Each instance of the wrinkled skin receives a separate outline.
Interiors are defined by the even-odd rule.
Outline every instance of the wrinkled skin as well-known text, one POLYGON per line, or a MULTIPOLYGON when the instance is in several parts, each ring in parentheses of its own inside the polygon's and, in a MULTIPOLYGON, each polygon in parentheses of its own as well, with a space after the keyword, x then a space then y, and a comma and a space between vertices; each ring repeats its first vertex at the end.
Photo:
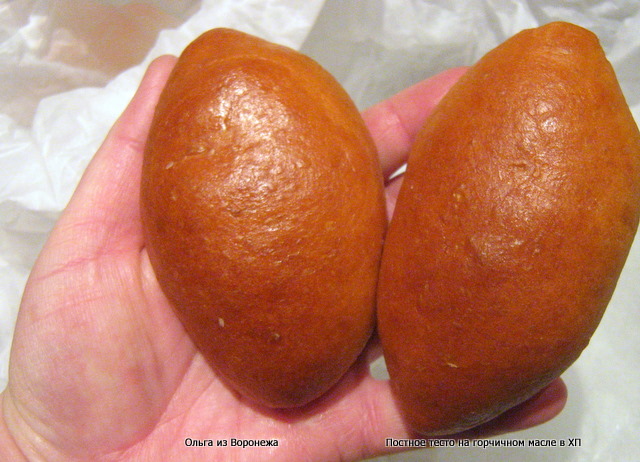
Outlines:
MULTIPOLYGON (((33 269, 23 296, 11 354, 9 383, 1 398, 0 451, 1 460, 100 461, 151 460, 247 460, 310 461, 357 460, 391 451, 383 446, 385 437, 412 437, 400 416, 387 381, 372 378, 368 364, 380 354, 376 339, 335 388, 322 398, 299 410, 272 411, 254 407, 224 386, 192 344, 159 287, 146 255, 139 216, 139 178, 144 144, 156 101, 176 58, 163 56, 151 65, 137 93, 89 165, 75 193, 52 232, 33 269), (278 448, 185 447, 185 438, 213 439, 248 438, 278 439, 278 448)), ((387 179, 404 161, 410 144, 422 120, 464 70, 452 70, 421 83, 365 112, 364 116, 377 144, 387 179)), ((467 435, 474 436, 504 433, 537 425, 560 413, 566 398, 566 389, 559 380, 526 403, 467 435)), ((392 212, 400 180, 393 180, 387 186, 389 208, 392 212)))

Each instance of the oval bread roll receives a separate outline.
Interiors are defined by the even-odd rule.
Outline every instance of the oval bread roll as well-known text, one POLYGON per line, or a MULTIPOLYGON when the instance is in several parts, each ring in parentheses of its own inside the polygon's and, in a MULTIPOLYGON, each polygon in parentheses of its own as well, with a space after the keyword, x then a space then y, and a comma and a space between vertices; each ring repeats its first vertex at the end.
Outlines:
POLYGON ((384 248, 378 295, 378 327, 393 389, 410 427, 425 435, 453 434, 486 422, 541 390, 578 358, 596 328, 611 297, 637 228, 640 205, 640 135, 611 67, 593 33, 567 23, 554 23, 521 32, 486 55, 459 80, 428 118, 413 147, 384 248))
POLYGON ((386 220, 382 177, 374 144, 356 107, 338 83, 315 62, 297 52, 233 30, 216 29, 203 34, 184 50, 160 98, 147 144, 142 174, 141 211, 148 253, 159 282, 192 339, 215 370, 238 392, 263 406, 288 407, 304 405, 331 388, 358 357, 373 331, 376 282, 386 220))

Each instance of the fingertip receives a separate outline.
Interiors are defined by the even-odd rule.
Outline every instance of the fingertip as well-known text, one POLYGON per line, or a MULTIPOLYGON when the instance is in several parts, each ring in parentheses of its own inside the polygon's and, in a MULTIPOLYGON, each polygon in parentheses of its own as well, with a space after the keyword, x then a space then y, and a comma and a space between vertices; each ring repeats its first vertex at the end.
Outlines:
POLYGON ((489 422, 456 436, 468 438, 488 437, 528 429, 546 423, 561 413, 568 399, 567 387, 562 379, 558 378, 526 401, 505 412, 489 422))
POLYGON ((172 67, 174 65, 178 58, 176 56, 169 54, 163 54, 165 55, 160 55, 152 60, 152 61, 149 67, 162 66, 168 66, 172 67))
MULTIPOLYGON (((464 432, 452 436, 456 438, 485 438, 532 428, 548 422, 560 414, 565 406, 568 398, 567 388, 563 380, 558 378, 531 398, 488 422, 464 432)), ((389 435, 400 435, 407 437, 416 436, 402 417, 402 413, 393 396, 389 380, 377 380, 372 378, 376 383, 376 395, 385 397, 383 408, 384 408, 387 416, 387 431, 389 435)))
POLYGON ((147 69, 145 73, 145 78, 150 77, 163 78, 169 75, 176 63, 178 58, 175 56, 166 54, 157 57, 152 60, 147 69))
POLYGON ((560 414, 566 404, 568 397, 568 393, 566 385, 562 379, 558 378, 531 398, 515 408, 511 417, 515 422, 512 427, 512 431, 535 427, 549 421, 560 414))
POLYGON ((177 61, 177 57, 170 55, 161 55, 151 61, 144 74, 132 102, 134 102, 141 97, 151 99, 154 103, 166 82, 177 61))
POLYGON ((561 413, 565 406, 568 399, 568 391, 566 385, 562 379, 558 378, 532 398, 528 404, 530 413, 525 418, 521 420, 521 425, 525 428, 533 427, 549 421, 561 413))
POLYGON ((100 151, 110 151, 114 145, 129 145, 133 150, 142 152, 155 107, 168 78, 175 65, 177 58, 171 55, 163 55, 154 59, 147 68, 133 97, 110 131, 108 136, 100 151))

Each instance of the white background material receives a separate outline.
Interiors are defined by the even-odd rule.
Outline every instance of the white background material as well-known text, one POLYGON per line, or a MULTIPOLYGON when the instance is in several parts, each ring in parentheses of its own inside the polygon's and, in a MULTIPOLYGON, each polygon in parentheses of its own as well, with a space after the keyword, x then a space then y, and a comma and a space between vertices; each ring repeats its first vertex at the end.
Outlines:
MULTIPOLYGON (((324 0, 151 0, 132 2, 124 0, 6 0, 0 3, 0 389, 5 385, 11 337, 23 287, 31 267, 53 224, 68 200, 90 158, 134 92, 150 59, 167 52, 176 55, 195 37, 209 28, 221 26, 236 28, 298 49, 314 58, 338 78, 362 110, 416 82, 450 67, 470 64, 519 30, 558 20, 572 21, 596 33, 613 65, 637 122, 640 118, 640 3, 636 0, 478 0, 324 0)), ((581 438, 580 448, 476 448, 434 449, 379 458, 378 461, 483 461, 506 460, 531 461, 627 461, 640 459, 640 336, 640 237, 635 243, 606 315, 586 351, 563 376, 569 388, 569 402, 561 416, 537 428, 500 437, 529 440, 581 438)), ((383 363, 376 363, 374 370, 383 374, 383 363)))

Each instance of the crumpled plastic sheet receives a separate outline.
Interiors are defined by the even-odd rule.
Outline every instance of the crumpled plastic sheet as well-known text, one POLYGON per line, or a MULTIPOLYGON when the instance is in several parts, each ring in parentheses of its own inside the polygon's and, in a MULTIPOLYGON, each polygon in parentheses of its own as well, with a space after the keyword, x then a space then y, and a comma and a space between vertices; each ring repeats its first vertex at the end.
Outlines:
MULTIPOLYGON (((10 344, 20 299, 29 271, 53 224, 69 199, 83 171, 108 130, 132 96, 150 60, 164 53, 178 55, 189 42, 207 29, 220 26, 236 28, 297 49, 313 57, 338 78, 362 110, 416 82, 451 67, 472 64, 487 51, 520 30, 556 20, 572 21, 596 33, 613 65, 636 121, 640 121, 640 7, 638 0, 528 0, 412 0, 199 0, 151 0, 132 2, 124 0, 10 0, 0 4, 0 387, 6 384, 10 344)), ((603 321, 581 358, 563 375, 569 388, 569 402, 560 417, 536 428, 496 438, 524 440, 525 448, 439 448, 381 457, 378 461, 451 461, 538 460, 583 461, 636 460, 640 451, 640 338, 636 332, 640 326, 640 238, 636 241, 603 321), (530 447, 529 441, 544 440, 566 441, 579 438, 580 446, 548 448, 530 447)), ((385 376, 384 364, 381 360, 372 367, 377 376, 385 376)))

